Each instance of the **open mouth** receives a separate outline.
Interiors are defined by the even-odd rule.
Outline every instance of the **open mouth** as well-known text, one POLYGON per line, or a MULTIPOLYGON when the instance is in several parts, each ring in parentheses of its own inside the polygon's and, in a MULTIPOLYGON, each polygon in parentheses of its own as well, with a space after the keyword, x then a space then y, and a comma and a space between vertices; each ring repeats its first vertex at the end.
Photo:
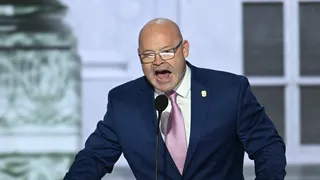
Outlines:
POLYGON ((162 82, 166 82, 169 81, 169 80, 171 76, 171 71, 167 70, 159 70, 155 71, 155 76, 156 76, 158 81, 162 82))

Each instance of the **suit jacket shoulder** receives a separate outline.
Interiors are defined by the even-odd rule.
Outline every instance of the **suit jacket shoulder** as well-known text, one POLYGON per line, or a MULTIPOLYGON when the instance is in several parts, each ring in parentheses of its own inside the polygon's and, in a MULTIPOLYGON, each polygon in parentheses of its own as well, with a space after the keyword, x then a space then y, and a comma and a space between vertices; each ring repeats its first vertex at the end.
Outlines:
POLYGON ((196 74, 201 74, 202 78, 206 79, 207 83, 209 83, 209 86, 213 86, 230 87, 240 86, 242 83, 247 81, 247 77, 237 74, 230 72, 219 70, 215 70, 203 68, 195 68, 196 74))
POLYGON ((109 92, 109 97, 118 101, 127 101, 132 99, 130 98, 134 98, 137 93, 138 90, 140 90, 140 86, 141 87, 149 84, 146 83, 148 83, 145 77, 143 76, 140 77, 129 81, 114 87, 109 92))

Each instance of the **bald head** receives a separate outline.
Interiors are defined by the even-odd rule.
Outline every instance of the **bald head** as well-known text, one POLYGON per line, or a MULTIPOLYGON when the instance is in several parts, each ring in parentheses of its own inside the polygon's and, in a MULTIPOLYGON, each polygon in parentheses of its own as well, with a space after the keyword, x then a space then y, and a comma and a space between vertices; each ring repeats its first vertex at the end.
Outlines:
POLYGON ((173 21, 169 19, 163 18, 155 18, 145 24, 141 30, 139 34, 139 47, 145 38, 149 38, 152 36, 156 36, 161 34, 167 37, 168 38, 178 39, 182 39, 182 37, 180 29, 177 24, 173 21))

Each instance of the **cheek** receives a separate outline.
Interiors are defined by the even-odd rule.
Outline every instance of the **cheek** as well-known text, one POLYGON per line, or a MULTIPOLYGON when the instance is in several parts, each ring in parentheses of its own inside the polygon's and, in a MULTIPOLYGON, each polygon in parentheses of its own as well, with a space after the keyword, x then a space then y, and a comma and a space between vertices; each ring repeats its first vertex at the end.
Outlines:
POLYGON ((147 65, 143 65, 142 68, 144 74, 147 75, 153 74, 151 67, 152 66, 147 65))
POLYGON ((169 65, 171 65, 173 74, 178 75, 182 73, 180 72, 182 72, 185 65, 183 62, 183 60, 177 59, 175 59, 177 60, 169 65))
POLYGON ((142 70, 145 71, 143 72, 148 71, 149 67, 146 65, 142 65, 142 70))

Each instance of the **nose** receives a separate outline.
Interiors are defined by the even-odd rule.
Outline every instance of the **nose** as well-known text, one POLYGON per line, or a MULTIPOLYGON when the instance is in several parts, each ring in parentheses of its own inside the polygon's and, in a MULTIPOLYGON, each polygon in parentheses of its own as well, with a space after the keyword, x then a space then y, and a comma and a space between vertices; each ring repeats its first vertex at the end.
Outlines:
POLYGON ((155 59, 153 63, 153 64, 158 66, 162 64, 164 61, 160 56, 159 54, 156 54, 155 59))

